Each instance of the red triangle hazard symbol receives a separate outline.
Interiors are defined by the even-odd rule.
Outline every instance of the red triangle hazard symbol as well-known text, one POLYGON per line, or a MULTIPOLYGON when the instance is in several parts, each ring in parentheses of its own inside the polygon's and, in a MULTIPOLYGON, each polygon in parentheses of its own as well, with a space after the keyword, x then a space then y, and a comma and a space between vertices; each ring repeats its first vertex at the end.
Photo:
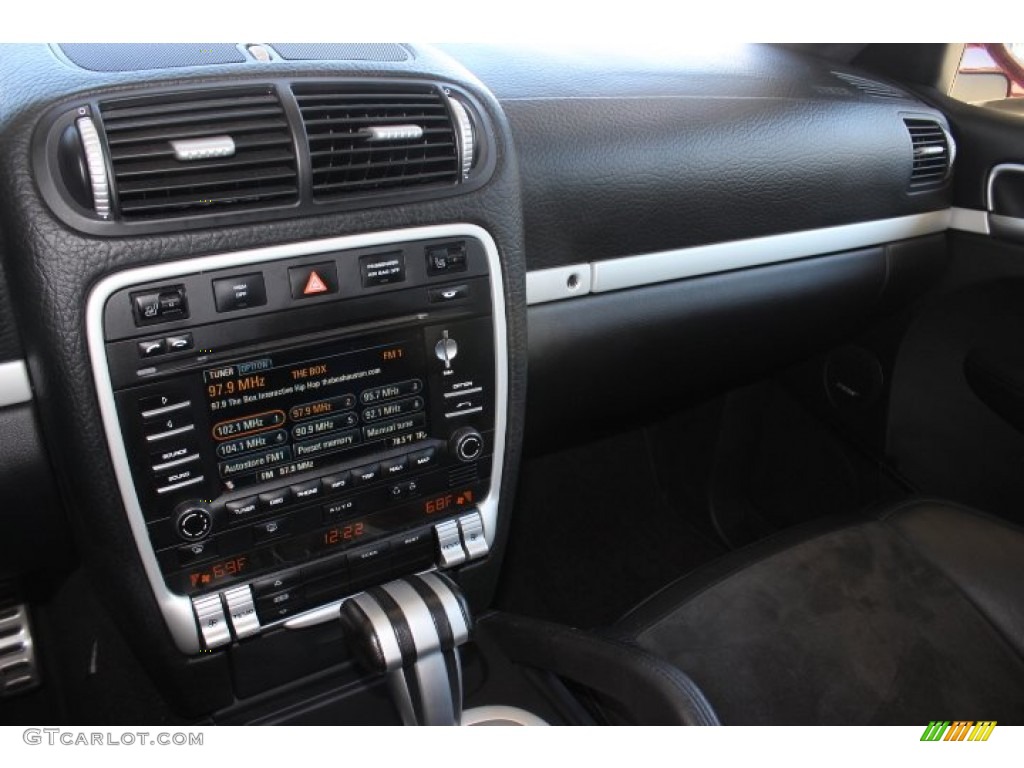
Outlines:
POLYGON ((328 291, 328 287, 321 277, 317 273, 316 271, 312 271, 303 290, 303 295, 309 295, 327 292, 328 291))

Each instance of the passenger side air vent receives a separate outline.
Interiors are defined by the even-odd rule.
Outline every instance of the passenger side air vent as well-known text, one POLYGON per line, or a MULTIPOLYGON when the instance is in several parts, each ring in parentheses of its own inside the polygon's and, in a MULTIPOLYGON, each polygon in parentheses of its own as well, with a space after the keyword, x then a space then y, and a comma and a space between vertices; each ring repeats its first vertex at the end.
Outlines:
POLYGON ((832 72, 836 77, 864 93, 873 97, 887 99, 904 99, 908 96, 901 90, 888 84, 866 78, 850 74, 838 72, 832 72))
POLYGON ((474 128, 465 107, 453 98, 449 100, 437 87, 426 85, 368 85, 315 83, 295 85, 293 89, 305 126, 312 167, 313 199, 324 201, 357 196, 436 187, 452 187, 468 177, 474 162, 474 128))
POLYGON ((293 204, 298 201, 298 179, 293 134, 275 89, 270 86, 250 86, 143 96, 101 102, 100 109, 113 176, 112 191, 120 217, 126 220, 146 220, 212 213, 231 212, 293 204))
POLYGON ((937 120, 918 118, 904 118, 904 122, 910 135, 913 154, 913 165, 909 187, 911 191, 925 191, 943 186, 949 177, 955 155, 955 145, 950 135, 937 120))

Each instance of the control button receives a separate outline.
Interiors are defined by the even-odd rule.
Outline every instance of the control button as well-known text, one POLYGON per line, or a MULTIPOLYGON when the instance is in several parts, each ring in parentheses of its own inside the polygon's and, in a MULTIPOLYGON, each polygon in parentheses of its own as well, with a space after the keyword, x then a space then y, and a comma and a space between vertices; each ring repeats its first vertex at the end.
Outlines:
POLYGON ((288 488, 282 488, 259 494, 259 500, 261 511, 271 511, 283 508, 291 502, 291 490, 288 488))
POLYGON ((365 408, 362 413, 363 422, 371 422, 383 419, 396 417, 405 414, 419 411, 424 408, 424 401, 422 397, 414 397, 406 399, 383 403, 365 408))
POLYGON ((376 423, 363 428, 364 439, 368 441, 376 440, 393 435, 426 426, 426 420, 424 414, 414 414, 410 416, 386 422, 376 423))
POLYGON ((216 451, 218 458, 227 459, 236 455, 262 449, 268 449, 278 446, 286 445, 288 441, 287 431, 279 429, 255 434, 242 438, 225 442, 217 446, 216 451))
POLYGON ((226 506, 230 520, 235 521, 255 514, 259 508, 258 497, 252 496, 243 499, 227 502, 226 506))
POLYGON ((355 513, 358 509, 357 499, 343 499, 324 505, 322 509, 324 522, 330 522, 347 517, 355 513))
POLYGON ((197 541, 205 537, 211 531, 213 520, 210 511, 204 507, 192 505, 187 505, 178 516, 176 522, 176 529, 180 537, 187 541, 197 541))
POLYGON ((259 598, 256 602, 256 609, 261 622, 270 623, 287 617, 299 611, 305 604, 301 589, 291 589, 259 598))
POLYGON ((266 292, 264 280, 262 273, 254 273, 228 278, 216 279, 212 282, 217 312, 228 312, 266 304, 266 292))
POLYGON ((181 565, 188 565, 218 555, 218 548, 214 540, 209 540, 190 544, 177 548, 178 560, 181 565))
POLYGON ((191 333, 184 333, 168 336, 165 338, 166 347, 168 352, 177 352, 193 349, 193 338, 191 333))
POLYGON ((347 490, 351 487, 352 483, 351 473, 348 471, 344 471, 320 478, 321 486, 325 494, 331 494, 347 490))
POLYGON ((159 292, 159 310, 160 318, 164 320, 179 319, 185 316, 186 309, 184 292, 184 288, 174 288, 159 292))
POLYGON ((288 271, 291 295, 293 299, 300 299, 337 293, 338 285, 336 265, 332 262, 326 262, 300 267, 291 267, 288 271))
POLYGON ((409 482, 400 483, 390 486, 389 491, 389 495, 392 500, 402 499, 410 496, 414 496, 418 491, 418 482, 414 480, 409 482))
POLYGON ((482 393, 470 394, 460 393, 456 396, 445 400, 446 418, 452 418, 481 412, 483 409, 483 397, 482 393))
POLYGON ((408 458, 410 468, 413 470, 425 469, 433 466, 436 460, 436 448, 428 448, 423 450, 410 454, 408 458))
POLYGON ((176 431, 185 426, 192 426, 192 414, 186 409, 165 412, 144 422, 143 430, 149 439, 153 440, 153 436, 176 431))
POLYGON ((434 557, 434 538, 431 528, 425 527, 396 536, 394 536, 389 540, 391 544, 392 564, 395 568, 415 568, 424 567, 433 563, 434 557))
POLYGON ((158 356, 164 354, 167 350, 166 341, 162 339, 153 339, 141 341, 137 343, 139 357, 144 358, 148 358, 158 356))
POLYGON ((437 246, 431 246, 426 249, 427 272, 431 277, 465 271, 467 266, 466 246, 464 242, 458 242, 437 246))
POLYGON ((231 639, 230 629, 222 606, 219 593, 192 599, 193 607, 206 648, 212 648, 227 644, 231 639))
POLYGON ((408 469, 409 465, 407 456, 400 456, 395 458, 385 460, 381 462, 381 473, 385 479, 405 473, 408 469))
POLYGON ((363 287, 368 288, 405 281, 405 261, 403 252, 393 252, 385 254, 373 255, 360 257, 359 261, 363 287))
POLYGON ((155 481, 157 486, 162 488, 167 487, 180 487, 188 481, 194 480, 201 477, 202 468, 193 464, 179 465, 160 471, 154 473, 155 481))
POLYGON ((347 553, 347 561, 349 572, 353 579, 370 573, 377 573, 388 568, 390 564, 390 545, 388 541, 381 541, 360 548, 347 553))
POLYGON ((467 556, 462 544, 457 522, 452 520, 435 525, 435 532, 438 545, 439 565, 444 568, 454 567, 466 561, 467 556))
POLYGON ((463 285, 457 285, 433 288, 428 289, 428 302, 434 304, 456 302, 465 299, 469 297, 469 285, 461 284, 463 285))
POLYGON ((356 468, 352 470, 353 485, 358 486, 371 483, 380 478, 380 464, 375 463, 356 468))
POLYGON ((319 497, 321 492, 320 480, 312 480, 291 486, 292 494, 296 501, 308 501, 319 497))
POLYGON ((484 446, 483 436, 477 431, 470 427, 464 427, 454 432, 449 440, 452 453, 458 457, 460 461, 467 462, 474 461, 482 455, 484 446))
POLYGON ((216 440, 220 441, 273 428, 282 425, 285 421, 285 414, 281 409, 270 410, 235 419, 231 419, 219 422, 214 426, 213 435, 216 440))
POLYGON ((451 362, 458 354, 458 345, 456 341, 449 337, 447 329, 443 333, 443 338, 436 343, 435 348, 435 356, 444 363, 446 368, 450 368, 451 362))
POLYGON ((303 572, 299 569, 293 569, 276 574, 271 577, 256 581, 253 585, 253 590, 257 598, 261 598, 270 594, 292 589, 300 583, 303 577, 303 572))
POLYGON ((403 382, 371 388, 363 391, 360 396, 361 402, 365 405, 408 395, 421 393, 423 386, 421 380, 409 380, 403 382))
POLYGON ((290 460, 292 455, 291 448, 287 445, 274 450, 247 455, 228 461, 218 463, 218 471, 223 479, 228 479, 236 475, 245 474, 290 460))
POLYGON ((256 612, 251 589, 247 584, 225 591, 224 598, 232 628, 237 638, 242 639, 259 633, 260 627, 256 612))
POLYGON ((482 518, 479 512, 474 512, 467 515, 460 517, 458 521, 464 549, 471 560, 486 556, 489 550, 485 535, 482 518))
POLYGON ((139 404, 141 414, 144 420, 149 421, 154 420, 166 414, 181 410, 188 409, 191 405, 191 401, 187 399, 174 399, 165 395, 159 395, 140 399, 139 404))
POLYGON ((157 321, 160 313, 160 294, 154 293, 137 294, 132 297, 134 310, 136 318, 136 323, 140 325, 157 321))
POLYGON ((285 535, 288 531, 291 522, 289 518, 280 518, 272 520, 264 521, 253 526, 252 529, 254 542, 258 543, 285 535))
POLYGON ((199 461, 201 456, 197 453, 192 453, 193 447, 180 447, 163 451, 159 451, 151 454, 151 460, 157 463, 153 463, 152 468, 153 472, 162 472, 170 469, 199 461))

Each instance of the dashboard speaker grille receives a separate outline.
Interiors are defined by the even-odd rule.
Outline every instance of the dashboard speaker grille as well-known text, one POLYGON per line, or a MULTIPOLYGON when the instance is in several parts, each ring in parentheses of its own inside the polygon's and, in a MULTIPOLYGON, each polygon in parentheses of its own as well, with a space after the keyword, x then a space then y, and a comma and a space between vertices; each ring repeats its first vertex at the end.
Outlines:
POLYGON ((364 61, 397 62, 407 61, 410 57, 409 53, 402 45, 391 43, 270 43, 271 48, 286 60, 349 61, 364 61))
POLYGON ((460 180, 459 148, 451 112, 439 89, 427 85, 371 86, 317 83, 295 85, 293 90, 302 115, 309 147, 313 178, 313 197, 318 200, 332 200, 349 196, 398 191, 412 187, 453 186, 460 180))
POLYGON ((112 43, 65 43, 59 45, 61 52, 73 63, 81 68, 93 71, 110 72, 138 71, 226 64, 244 63, 246 58, 236 45, 221 43, 112 43))
POLYGON ((911 118, 904 118, 904 122, 910 135, 913 153, 913 164, 909 186, 912 191, 925 191, 943 186, 948 179, 951 169, 954 149, 949 136, 941 125, 935 120, 911 118))
POLYGON ((149 219, 224 212, 293 204, 298 200, 298 178, 293 134, 277 93, 272 86, 249 86, 136 97, 102 102, 100 108, 113 174, 113 185, 120 216, 126 220, 149 219))

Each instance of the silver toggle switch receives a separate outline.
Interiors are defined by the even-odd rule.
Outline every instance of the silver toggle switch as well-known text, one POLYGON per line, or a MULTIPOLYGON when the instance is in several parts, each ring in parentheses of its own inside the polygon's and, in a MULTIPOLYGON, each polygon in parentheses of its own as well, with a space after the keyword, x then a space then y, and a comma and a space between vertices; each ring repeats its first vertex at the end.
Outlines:
POLYGON ((451 361, 458 355, 458 344, 454 339, 450 338, 447 330, 444 330, 442 339, 438 341, 435 347, 435 353, 438 359, 444 362, 446 368, 451 368, 451 361))
POLYGON ((466 561, 467 556, 462 543, 457 521, 451 520, 439 524, 435 526, 439 550, 439 563, 442 568, 451 568, 466 561))
POLYGON ((224 645, 230 642, 231 636, 229 625, 222 606, 219 593, 192 599, 194 611, 203 637, 204 643, 207 648, 212 648, 224 645))
POLYGON ((458 522, 460 530, 463 546, 470 560, 481 558, 488 554, 489 549, 485 535, 482 517, 479 512, 473 512, 459 518, 458 522))
POLYGON ((242 639, 260 632, 260 624, 256 612, 250 585, 246 584, 226 591, 224 595, 232 627, 237 638, 242 639))

